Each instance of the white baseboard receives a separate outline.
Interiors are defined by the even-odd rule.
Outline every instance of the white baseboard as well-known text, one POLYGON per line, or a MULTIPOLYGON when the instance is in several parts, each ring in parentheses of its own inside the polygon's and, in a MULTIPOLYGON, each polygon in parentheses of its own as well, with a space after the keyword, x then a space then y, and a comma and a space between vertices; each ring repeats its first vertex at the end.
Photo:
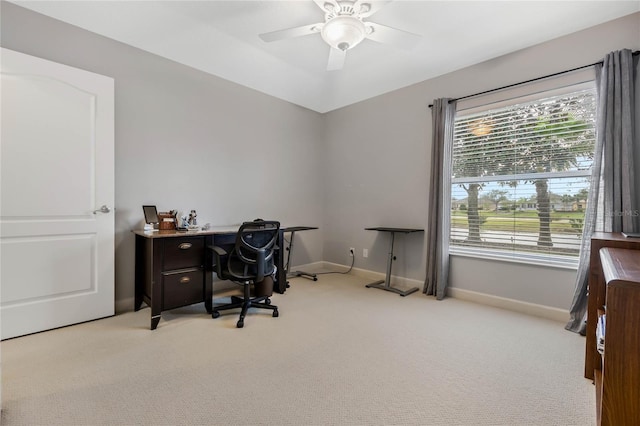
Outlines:
MULTIPOLYGON (((423 281, 392 275, 391 279, 393 287, 407 288, 418 287, 419 291, 422 291, 424 283, 423 281)), ((356 276, 369 279, 372 281, 384 280, 387 274, 359 268, 352 268, 351 273, 356 276)), ((340 272, 349 270, 349 267, 344 265, 327 262, 317 262, 309 265, 309 269, 313 265, 321 264, 321 268, 325 269, 336 270, 340 272)), ((297 269, 305 269, 301 267, 297 269)))
MULTIPOLYGON (((476 303, 495 307, 544 318, 561 322, 565 322, 569 321, 570 317, 568 310, 561 309, 502 297, 459 288, 449 287, 446 294, 451 297, 476 303)), ((292 270, 300 269, 312 272, 322 269, 336 270, 341 272, 349 270, 348 266, 329 262, 317 262, 292 268, 292 270)), ((422 291, 425 282, 392 275, 392 279, 393 285, 403 288, 417 287, 422 291)), ((386 275, 383 273, 357 268, 352 268, 351 274, 374 281, 384 279, 386 275)))
POLYGON ((289 273, 292 273, 298 271, 303 271, 313 273, 320 272, 324 267, 325 262, 319 261, 320 262, 316 262, 305 264, 293 266, 292 265, 289 269, 289 273))
POLYGON ((449 287, 446 294, 451 297, 472 302, 509 310, 530 315, 544 318, 561 322, 568 322, 570 318, 570 314, 567 310, 506 298, 472 291, 464 289, 449 287))
MULTIPOLYGON (((450 287, 446 290, 448 296, 459 299, 540 317, 561 322, 568 322, 571 316, 567 310, 521 301, 459 288, 450 287)), ((290 272, 299 270, 310 272, 317 272, 329 270, 344 272, 349 270, 348 266, 324 261, 320 261, 291 267, 290 272)), ((421 292, 425 282, 417 280, 392 275, 393 285, 402 288, 418 287, 421 292)), ((354 267, 350 274, 375 281, 385 279, 386 274, 354 267)), ((130 311, 134 303, 133 297, 122 300, 116 301, 115 308, 116 314, 130 311)), ((222 293, 235 285, 214 279, 214 293, 222 293)))

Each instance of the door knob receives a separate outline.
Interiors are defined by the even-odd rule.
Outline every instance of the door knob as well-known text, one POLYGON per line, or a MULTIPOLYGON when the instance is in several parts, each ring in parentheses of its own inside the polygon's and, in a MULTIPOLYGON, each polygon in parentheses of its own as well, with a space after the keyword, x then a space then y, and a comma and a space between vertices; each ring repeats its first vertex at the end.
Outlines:
POLYGON ((94 209, 93 214, 97 214, 98 212, 103 213, 108 213, 112 210, 105 205, 103 205, 99 208, 101 209, 95 210, 94 209))

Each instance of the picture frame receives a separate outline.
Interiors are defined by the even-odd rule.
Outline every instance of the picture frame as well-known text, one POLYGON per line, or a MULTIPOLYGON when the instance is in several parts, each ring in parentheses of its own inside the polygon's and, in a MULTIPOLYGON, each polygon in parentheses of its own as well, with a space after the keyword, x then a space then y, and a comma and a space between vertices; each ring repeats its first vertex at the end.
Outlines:
POLYGON ((145 219, 145 223, 150 224, 155 224, 159 223, 159 221, 157 209, 155 205, 144 205, 142 206, 143 210, 145 219))

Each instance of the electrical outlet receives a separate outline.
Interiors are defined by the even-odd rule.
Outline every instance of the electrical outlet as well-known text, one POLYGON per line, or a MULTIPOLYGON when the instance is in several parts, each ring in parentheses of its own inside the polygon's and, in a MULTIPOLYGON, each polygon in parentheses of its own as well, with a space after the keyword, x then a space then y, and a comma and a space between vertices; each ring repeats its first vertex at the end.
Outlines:
POLYGON ((366 258, 368 257, 368 249, 364 248, 366 249, 363 249, 363 257, 366 258))
POLYGON ((349 256, 353 257, 355 254, 355 248, 351 247, 350 249, 349 247, 349 256))

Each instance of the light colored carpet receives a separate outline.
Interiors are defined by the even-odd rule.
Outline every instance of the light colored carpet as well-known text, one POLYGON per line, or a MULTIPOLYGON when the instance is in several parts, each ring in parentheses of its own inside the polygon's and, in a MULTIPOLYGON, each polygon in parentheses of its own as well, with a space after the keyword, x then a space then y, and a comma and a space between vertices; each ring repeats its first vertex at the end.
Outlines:
POLYGON ((317 283, 297 277, 284 295, 274 295, 272 302, 280 307, 280 318, 272 318, 269 312, 249 314, 242 329, 234 328, 238 316, 229 312, 214 321, 200 304, 165 313, 156 331, 148 330, 150 309, 2 342, 3 425, 480 425, 591 425, 595 423, 594 386, 583 377, 584 338, 564 330, 564 324, 449 298, 439 302, 418 292, 404 298, 392 293, 365 288, 366 280, 348 275, 321 275, 317 283))

